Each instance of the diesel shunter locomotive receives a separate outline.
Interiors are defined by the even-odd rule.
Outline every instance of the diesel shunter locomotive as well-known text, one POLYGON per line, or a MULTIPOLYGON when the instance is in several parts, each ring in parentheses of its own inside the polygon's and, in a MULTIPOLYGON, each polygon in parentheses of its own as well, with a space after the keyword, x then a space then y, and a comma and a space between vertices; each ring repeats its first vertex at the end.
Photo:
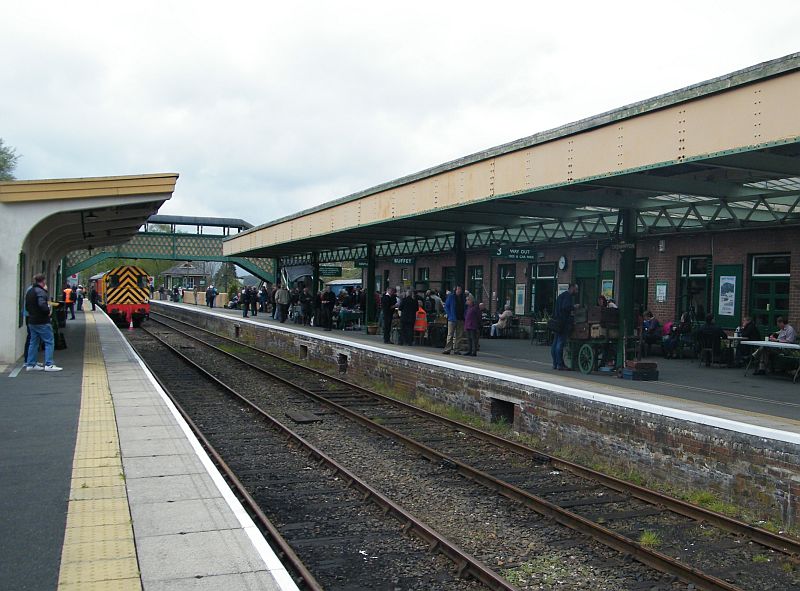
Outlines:
POLYGON ((149 316, 150 308, 149 300, 150 296, 149 283, 150 279, 147 273, 139 267, 130 265, 123 265, 106 272, 97 282, 96 287, 100 304, 109 316, 118 326, 127 327, 131 326, 136 327, 140 326, 143 320, 149 316))

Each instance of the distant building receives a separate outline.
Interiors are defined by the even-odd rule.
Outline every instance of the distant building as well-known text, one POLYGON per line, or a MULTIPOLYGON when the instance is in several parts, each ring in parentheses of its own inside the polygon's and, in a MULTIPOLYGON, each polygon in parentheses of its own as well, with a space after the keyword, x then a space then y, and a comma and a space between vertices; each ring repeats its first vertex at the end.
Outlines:
POLYGON ((182 287, 188 290, 205 290, 212 282, 213 274, 220 265, 206 262, 193 262, 189 261, 170 268, 160 274, 160 280, 158 285, 164 285, 169 289, 176 287, 182 287))

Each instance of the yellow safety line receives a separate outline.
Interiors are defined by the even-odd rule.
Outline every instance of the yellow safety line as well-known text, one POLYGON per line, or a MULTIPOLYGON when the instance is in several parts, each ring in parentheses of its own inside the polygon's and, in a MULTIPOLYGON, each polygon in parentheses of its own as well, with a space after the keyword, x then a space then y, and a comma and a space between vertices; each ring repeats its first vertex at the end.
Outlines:
POLYGON ((121 460, 117 428, 105 364, 93 315, 85 313, 85 345, 81 403, 64 542, 62 553, 58 587, 58 591, 98 591, 103 590, 138 591, 142 589, 121 460))

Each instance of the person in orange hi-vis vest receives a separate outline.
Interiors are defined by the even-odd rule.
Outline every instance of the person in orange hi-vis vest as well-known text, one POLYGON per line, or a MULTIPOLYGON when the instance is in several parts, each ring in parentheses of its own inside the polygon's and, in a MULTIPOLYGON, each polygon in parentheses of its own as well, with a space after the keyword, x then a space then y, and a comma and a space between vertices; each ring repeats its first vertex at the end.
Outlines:
POLYGON ((419 336, 421 340, 426 333, 428 327, 427 314, 424 309, 423 302, 419 300, 414 326, 414 330, 415 336, 419 336))
POLYGON ((75 302, 75 292, 68 283, 63 292, 65 305, 66 309, 65 316, 68 311, 71 315, 71 319, 74 320, 75 318, 74 306, 75 302))

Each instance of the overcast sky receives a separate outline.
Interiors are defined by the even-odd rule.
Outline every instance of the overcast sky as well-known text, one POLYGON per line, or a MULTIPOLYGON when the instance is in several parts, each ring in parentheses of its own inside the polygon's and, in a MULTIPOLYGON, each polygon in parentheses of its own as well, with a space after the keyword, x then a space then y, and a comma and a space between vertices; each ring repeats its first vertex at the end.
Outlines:
POLYGON ((239 217, 257 225, 456 158, 800 50, 800 2, 579 2, 256 2, 146 1, 127 2, 4 2, 0 26, 0 137, 22 155, 15 173, 19 180, 171 172, 181 173, 174 196, 159 212, 164 214, 239 217))

